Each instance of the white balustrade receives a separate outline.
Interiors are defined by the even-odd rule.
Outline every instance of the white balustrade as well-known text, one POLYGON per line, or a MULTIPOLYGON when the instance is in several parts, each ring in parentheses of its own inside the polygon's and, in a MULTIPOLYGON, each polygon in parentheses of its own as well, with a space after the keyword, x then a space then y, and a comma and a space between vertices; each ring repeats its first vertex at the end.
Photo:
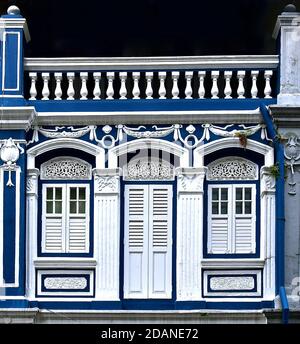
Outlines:
POLYGON ((87 100, 90 93, 93 100, 99 100, 106 97, 107 100, 113 100, 115 92, 118 92, 119 99, 124 100, 131 99, 138 100, 142 98, 148 100, 155 99, 166 99, 168 94, 174 100, 179 99, 182 93, 185 99, 193 99, 193 95, 198 93, 199 100, 210 94, 210 99, 218 99, 222 96, 225 100, 234 98, 243 99, 249 97, 256 100, 261 93, 265 98, 272 98, 271 79, 278 64, 278 56, 264 56, 260 59, 254 56, 236 57, 214 57, 203 57, 163 58, 152 58, 148 60, 141 58, 124 58, 125 63, 116 59, 115 64, 109 64, 110 68, 103 63, 101 59, 86 60, 86 65, 81 61, 85 59, 75 59, 69 66, 67 61, 59 59, 25 59, 25 69, 29 71, 30 86, 29 91, 29 100, 36 101, 41 93, 41 100, 87 100), (116 91, 114 82, 116 70, 120 83, 120 89, 116 91), (206 81, 207 72, 211 77, 211 87, 209 90, 206 81), (46 69, 45 60, 49 60, 50 68, 46 69), (141 85, 145 85, 145 94, 141 93, 141 85), (195 72, 198 76, 198 80, 193 80, 195 72), (180 81, 181 75, 185 79, 185 83, 180 81), (66 86, 63 81, 65 77, 68 81, 66 86), (264 80, 259 79, 260 72, 264 80), (131 83, 128 79, 129 74, 132 79, 131 83), (43 81, 40 87, 39 77, 43 81), (137 65, 130 61, 137 61, 137 65), (99 70, 95 69, 99 64, 99 70), (61 61, 59 66, 57 60, 61 61), (170 60, 170 65, 166 62, 170 60), (71 68, 79 72, 74 72, 71 68))
POLYGON ((50 91, 49 89, 49 85, 50 73, 42 73, 43 85, 42 96, 43 96, 42 100, 49 100, 50 91))
POLYGON ((119 93, 120 97, 119 99, 127 99, 127 93, 126 84, 127 76, 127 72, 120 72, 119 75, 121 83, 120 89, 119 93))
POLYGON ((36 100, 37 92, 36 86, 37 74, 36 72, 33 72, 29 73, 29 76, 31 80, 30 94, 30 96, 29 100, 36 100))
POLYGON ((61 85, 62 77, 62 73, 56 73, 54 74, 56 82, 55 95, 55 100, 62 100, 62 90, 61 85))
POLYGON ((172 99, 179 99, 179 94, 178 81, 180 73, 178 72, 172 72, 173 87, 172 88, 172 99))
POLYGON ((231 93, 232 95, 232 90, 230 82, 231 80, 232 75, 232 71, 226 71, 224 72, 225 82, 225 90, 224 88, 225 99, 230 99, 232 98, 231 93))
POLYGON ((146 72, 145 75, 147 84, 145 94, 146 92, 146 99, 153 99, 152 94, 153 96, 152 82, 153 76, 153 72, 146 72))
POLYGON ((198 72, 199 80, 199 85, 198 94, 200 99, 203 99, 205 97, 205 93, 204 80, 206 73, 206 71, 200 71, 198 72))
POLYGON ((159 72, 158 74, 160 82, 160 85, 158 93, 159 93, 159 99, 166 99, 166 90, 165 86, 166 72, 159 72))
POLYGON ((265 88, 264 90, 265 98, 272 98, 271 95, 272 90, 271 88, 270 81, 272 74, 273 76, 273 71, 271 70, 266 70, 264 74, 265 80, 265 88))
POLYGON ((115 73, 113 72, 107 72, 108 84, 107 90, 106 92, 107 98, 105 99, 109 100, 113 100, 114 98, 113 99, 114 93, 113 82, 115 75, 115 73))
POLYGON ((101 92, 100 86, 101 72, 94 72, 93 75, 95 83, 94 89, 93 92, 94 98, 92 99, 96 100, 100 100, 101 92))
POLYGON ((74 88, 74 83, 75 73, 71 72, 72 73, 67 73, 68 82, 68 86, 67 93, 68 97, 67 100, 74 100, 75 91, 74 88))
POLYGON ((140 72, 133 72, 132 75, 134 83, 133 90, 132 89, 133 99, 140 99, 140 91, 139 86, 140 72))
POLYGON ((239 100, 240 99, 245 98, 244 93, 245 95, 245 91, 244 84, 245 71, 239 71, 237 72, 238 82, 238 88, 237 92, 239 100))
POLYGON ((253 98, 257 98, 258 91, 257 84, 257 80, 259 73, 259 71, 251 71, 252 82, 251 93, 251 97, 253 98))
POLYGON ((186 73, 185 71, 186 84, 185 93, 186 97, 184 98, 188 99, 192 99, 193 90, 192 88, 191 81, 192 83, 193 73, 192 71, 187 71, 186 73))

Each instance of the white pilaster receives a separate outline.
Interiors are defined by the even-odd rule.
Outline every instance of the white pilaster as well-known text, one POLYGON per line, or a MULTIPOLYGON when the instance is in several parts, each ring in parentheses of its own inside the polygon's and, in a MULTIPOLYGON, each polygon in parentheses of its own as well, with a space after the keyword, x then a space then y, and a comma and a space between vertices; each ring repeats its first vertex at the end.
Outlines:
POLYGON ((265 265, 263 275, 264 294, 264 298, 272 300, 275 298, 275 178, 269 173, 269 168, 265 166, 261 168, 261 196, 261 244, 261 256, 265 261, 265 265))
POLYGON ((119 276, 120 258, 119 256, 120 248, 120 171, 117 167, 116 169, 94 169, 94 247, 95 257, 97 261, 96 274, 96 300, 114 301, 119 300, 119 276))
POLYGON ((37 226, 38 198, 38 185, 39 169, 35 168, 27 169, 26 194, 26 217, 27 221, 26 226, 26 235, 27 241, 26 245, 27 251, 26 272, 26 294, 29 299, 33 299, 35 296, 35 274, 34 261, 37 257, 37 226))
POLYGON ((292 4, 288 6, 291 8, 286 8, 284 12, 280 15, 278 17, 273 36, 276 40, 280 32, 280 92, 277 99, 278 105, 300 106, 300 81, 299 74, 300 64, 299 60, 300 52, 300 12, 292 12, 296 9, 291 9, 292 4))
POLYGON ((177 180, 177 269, 177 301, 186 301, 199 300, 201 297, 201 269, 202 247, 203 223, 203 184, 206 167, 198 168, 176 168, 177 180))

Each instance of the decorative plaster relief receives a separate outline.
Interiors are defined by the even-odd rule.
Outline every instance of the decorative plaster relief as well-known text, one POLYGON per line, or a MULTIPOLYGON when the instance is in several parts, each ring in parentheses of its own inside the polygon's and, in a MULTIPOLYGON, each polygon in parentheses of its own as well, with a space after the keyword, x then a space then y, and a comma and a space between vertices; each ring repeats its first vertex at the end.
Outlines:
POLYGON ((86 288, 87 286, 87 282, 86 278, 82 277, 46 277, 44 281, 44 285, 46 289, 59 289, 63 290, 70 289, 75 289, 82 290, 86 288))
POLYGON ((49 161, 41 165, 41 179, 46 179, 48 180, 57 179, 85 180, 91 179, 92 174, 92 170, 91 165, 79 159, 71 157, 70 158, 66 157, 59 157, 61 158, 56 158, 49 161))
POLYGON ((95 182, 94 186, 95 188, 95 192, 110 193, 118 193, 119 191, 119 176, 103 175, 95 175, 95 182))
POLYGON ((225 180, 229 179, 240 180, 253 180, 258 179, 258 169, 257 165, 248 160, 242 158, 230 157, 219 159, 209 164, 208 168, 207 179, 210 180, 225 180))
POLYGON ((252 277, 239 276, 236 276, 232 277, 212 277, 210 280, 210 287, 212 291, 217 291, 222 290, 220 291, 229 290, 253 290, 255 286, 254 278, 252 277))

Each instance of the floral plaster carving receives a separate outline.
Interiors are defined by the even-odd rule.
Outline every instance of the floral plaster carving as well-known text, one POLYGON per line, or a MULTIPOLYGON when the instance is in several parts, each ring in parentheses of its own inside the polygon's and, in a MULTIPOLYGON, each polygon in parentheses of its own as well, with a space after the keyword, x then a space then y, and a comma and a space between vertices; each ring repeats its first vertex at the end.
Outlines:
POLYGON ((79 159, 64 157, 56 158, 49 161, 41 165, 41 179, 61 179, 82 180, 91 179, 91 165, 79 159))
POLYGON ((296 195, 296 183, 294 180, 294 167, 300 164, 300 144, 298 140, 299 140, 297 136, 293 134, 291 134, 288 138, 288 142, 286 143, 284 153, 286 161, 286 163, 289 168, 291 172, 291 174, 288 182, 289 188, 288 194, 292 195, 296 195))
POLYGON ((119 192, 119 176, 102 175, 104 176, 95 175, 95 191, 100 192, 114 193, 119 192))
POLYGON ((207 177, 208 180, 224 180, 228 179, 243 180, 254 180, 258 178, 258 170, 257 165, 245 159, 233 157, 227 157, 225 158, 219 159, 208 166, 208 170, 207 177))
POLYGON ((84 290, 87 286, 87 282, 86 278, 82 277, 47 277, 49 278, 45 278, 44 283, 45 288, 48 289, 58 289, 62 290, 73 289, 84 290))
POLYGON ((250 290, 254 289, 255 285, 253 277, 239 276, 235 276, 233 277, 212 277, 210 280, 210 288, 214 291, 235 290, 250 290))

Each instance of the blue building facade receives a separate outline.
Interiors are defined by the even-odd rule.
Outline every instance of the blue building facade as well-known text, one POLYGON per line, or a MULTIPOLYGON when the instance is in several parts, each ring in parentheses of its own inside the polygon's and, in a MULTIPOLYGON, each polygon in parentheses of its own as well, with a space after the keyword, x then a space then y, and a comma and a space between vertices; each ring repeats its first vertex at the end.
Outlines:
MULTIPOLYGON (((221 321, 266 321, 264 312, 278 308, 276 300, 281 296, 282 308, 287 309, 284 285, 284 159, 283 144, 270 112, 277 102, 282 73, 279 68, 282 55, 242 56, 129 58, 98 58, 40 59, 23 57, 23 47, 30 38, 25 19, 13 5, 0 19, 1 37, 0 99, 1 103, 0 134, 1 153, 0 180, 0 312, 13 319, 42 322, 52 314, 58 313, 82 321, 117 319, 143 319, 150 321, 165 319, 196 320, 204 313, 221 321)), ((287 13, 288 18, 296 13, 287 13)))

